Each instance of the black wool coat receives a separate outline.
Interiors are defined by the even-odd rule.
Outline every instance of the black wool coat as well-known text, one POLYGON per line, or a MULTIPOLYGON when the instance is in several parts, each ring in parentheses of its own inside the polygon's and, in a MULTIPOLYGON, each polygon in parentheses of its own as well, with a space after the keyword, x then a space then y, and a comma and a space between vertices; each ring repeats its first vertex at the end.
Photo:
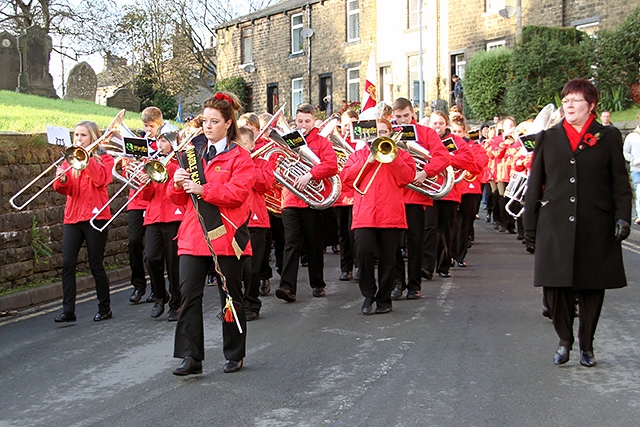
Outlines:
POLYGON ((621 133, 616 129, 593 121, 585 135, 593 135, 598 139, 592 147, 582 141, 574 153, 561 123, 537 135, 532 168, 528 181, 528 188, 525 195, 524 228, 527 235, 535 238, 534 286, 557 287, 571 287, 575 289, 612 289, 626 286, 621 244, 615 241, 615 225, 617 218, 631 222, 632 191, 621 148, 622 144, 621 133))

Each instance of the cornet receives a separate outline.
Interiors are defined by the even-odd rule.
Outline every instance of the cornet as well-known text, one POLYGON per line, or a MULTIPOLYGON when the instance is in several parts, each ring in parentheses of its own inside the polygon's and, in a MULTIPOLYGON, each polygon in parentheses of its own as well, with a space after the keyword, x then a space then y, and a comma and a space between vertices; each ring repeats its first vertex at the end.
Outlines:
POLYGON ((96 148, 100 146, 108 152, 115 146, 121 139, 120 135, 124 128, 123 119, 126 110, 122 109, 116 116, 102 136, 85 148, 78 146, 73 146, 66 149, 62 157, 57 160, 14 195, 9 201, 14 208, 21 210, 46 190, 58 179, 56 176, 52 179, 37 192, 23 203, 19 205, 15 203, 15 200, 42 178, 58 167, 66 160, 68 165, 63 171, 64 174, 72 169, 83 170, 88 166, 90 158, 90 153, 96 148))

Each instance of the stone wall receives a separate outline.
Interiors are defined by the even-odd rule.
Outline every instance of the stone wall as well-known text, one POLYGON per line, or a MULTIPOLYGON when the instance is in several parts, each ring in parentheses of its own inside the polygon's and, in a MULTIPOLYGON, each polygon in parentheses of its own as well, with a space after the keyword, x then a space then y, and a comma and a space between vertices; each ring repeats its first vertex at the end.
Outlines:
MULTIPOLYGON (((0 277, 0 289, 61 277, 62 253, 61 248, 65 197, 49 189, 42 194, 21 211, 16 211, 8 201, 21 188, 61 157, 61 149, 51 146, 45 146, 46 135, 0 135, 0 198, 4 201, 0 207, 0 277), (51 258, 45 257, 37 261, 34 250, 34 236, 52 250, 51 258), (33 228, 33 217, 38 224, 33 228)), ((121 214, 110 227, 109 236, 105 253, 105 264, 123 263, 128 259, 127 250, 127 237, 126 214, 121 214)), ((78 270, 88 270, 86 248, 80 251, 78 270)), ((127 199, 123 195, 121 200, 117 200, 112 206, 112 213, 127 199)), ((53 170, 49 175, 38 182, 40 186, 45 184, 55 175, 53 170)), ((120 187, 114 182, 109 189, 111 195, 120 187)), ((17 204, 25 200, 38 190, 34 190, 26 198, 17 200, 17 204)))

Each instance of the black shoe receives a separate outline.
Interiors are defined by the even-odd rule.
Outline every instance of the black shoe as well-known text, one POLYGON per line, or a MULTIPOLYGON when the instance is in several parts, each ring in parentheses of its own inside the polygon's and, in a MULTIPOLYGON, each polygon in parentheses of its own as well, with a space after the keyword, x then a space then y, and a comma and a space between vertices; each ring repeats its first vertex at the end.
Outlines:
POLYGON ((570 351, 568 347, 564 346, 559 346, 554 355, 554 364, 558 365, 566 363, 569 361, 569 357, 570 351))
POLYGON ((444 278, 448 278, 452 276, 451 275, 449 272, 443 272, 439 271, 438 273, 440 277, 444 278))
POLYGON ((391 293, 391 297, 392 299, 397 300, 401 298, 404 290, 406 287, 399 281, 395 281, 393 285, 394 285, 394 287, 391 293))
POLYGON ((388 313, 392 311, 392 306, 390 305, 386 305, 388 306, 377 306, 376 310, 375 311, 376 314, 384 314, 388 313))
POLYGON ((287 302, 295 302, 296 300, 296 295, 292 293, 293 292, 288 289, 284 288, 278 288, 275 292, 275 296, 280 299, 284 300, 287 302))
POLYGON ((485 220, 487 223, 491 222, 491 215, 490 213, 486 214, 485 219, 485 220))
POLYGON ((403 259, 408 259, 408 253, 406 248, 402 248, 401 250, 401 254, 403 259))
POLYGON ((504 226, 500 225, 498 227, 498 231, 501 232, 505 232, 506 230, 506 228, 504 226))
POLYGON ((194 359, 189 356, 184 358, 181 365, 172 372, 175 375, 180 376, 184 376, 192 374, 202 374, 202 362, 194 359))
POLYGON ((157 301, 157 297, 155 293, 152 291, 148 297, 147 296, 146 302, 149 303, 155 303, 157 301))
POLYGON ((151 312, 151 317, 153 318, 157 318, 161 316, 164 312, 164 302, 159 300, 154 304, 154 305, 151 312))
POLYGON ((420 299, 421 297, 421 291, 419 290, 412 290, 408 291, 406 298, 409 299, 420 299))
POLYGON ((112 318, 112 312, 110 309, 108 312, 104 314, 98 313, 94 316, 93 320, 97 322, 100 321, 107 320, 112 318))
POLYGON ((463 262, 457 262, 457 265, 460 267, 467 267, 467 265, 465 261, 461 261, 463 262))
POLYGON ((316 287, 318 288, 313 288, 313 293, 312 291, 313 297, 324 297, 326 294, 325 289, 321 287, 316 287))
POLYGON ((493 226, 493 227, 496 231, 497 229, 498 231, 499 225, 498 223, 494 221, 493 226))
POLYGON ((517 240, 523 241, 524 239, 524 234, 518 233, 516 237, 517 240))
POLYGON ((545 307, 546 308, 543 308, 542 314, 543 316, 548 318, 551 319, 551 317, 549 309, 545 307))
POLYGON ((270 283, 269 279, 259 280, 259 295, 262 296, 268 296, 271 290, 270 283))
POLYGON ((177 310, 172 310, 170 309, 168 313, 168 319, 166 319, 170 322, 174 322, 178 320, 180 311, 179 309, 177 310))
POLYGON ((510 235, 511 234, 516 234, 516 230, 513 228, 507 228, 507 229, 510 235))
POLYGON ((142 290, 136 288, 134 290, 129 298, 129 300, 130 302, 135 304, 139 303, 141 299, 145 292, 146 291, 142 290))
POLYGON ((361 307, 361 310, 362 314, 367 315, 371 314, 373 310, 372 311, 372 306, 374 299, 372 298, 365 298, 365 299, 361 307))
POLYGON ((351 272, 342 272, 339 278, 340 281, 349 281, 353 279, 353 276, 351 272))
POLYGON ((353 280, 358 281, 359 281, 360 275, 360 270, 359 268, 355 268, 353 276, 353 280))
POLYGON ((432 280, 433 278, 433 272, 425 269, 421 269, 421 276, 426 279, 428 280, 432 280))
POLYGON ((71 322, 76 322, 77 320, 76 315, 73 313, 68 313, 64 312, 54 318, 54 322, 58 323, 71 322))
POLYGON ((580 364, 586 367, 591 367, 595 366, 597 362, 593 353, 593 351, 581 351, 580 354, 580 364))
POLYGON ((243 360, 237 361, 227 360, 223 367, 223 372, 226 373, 233 373, 239 371, 243 366, 243 360))
POLYGON ((246 321, 252 321, 256 320, 259 316, 259 313, 252 311, 247 311, 246 314, 246 321))

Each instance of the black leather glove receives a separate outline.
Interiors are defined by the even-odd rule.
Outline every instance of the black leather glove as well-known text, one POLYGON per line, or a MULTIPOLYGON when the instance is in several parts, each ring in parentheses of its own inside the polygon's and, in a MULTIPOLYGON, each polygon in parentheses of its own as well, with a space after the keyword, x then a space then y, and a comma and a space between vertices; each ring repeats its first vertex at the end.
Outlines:
POLYGON ((621 242, 629 236, 631 230, 630 227, 630 223, 623 219, 619 219, 616 221, 615 228, 615 237, 617 242, 621 242))
POLYGON ((535 253, 535 234, 530 232, 525 232, 525 247, 527 252, 531 253, 535 253))

